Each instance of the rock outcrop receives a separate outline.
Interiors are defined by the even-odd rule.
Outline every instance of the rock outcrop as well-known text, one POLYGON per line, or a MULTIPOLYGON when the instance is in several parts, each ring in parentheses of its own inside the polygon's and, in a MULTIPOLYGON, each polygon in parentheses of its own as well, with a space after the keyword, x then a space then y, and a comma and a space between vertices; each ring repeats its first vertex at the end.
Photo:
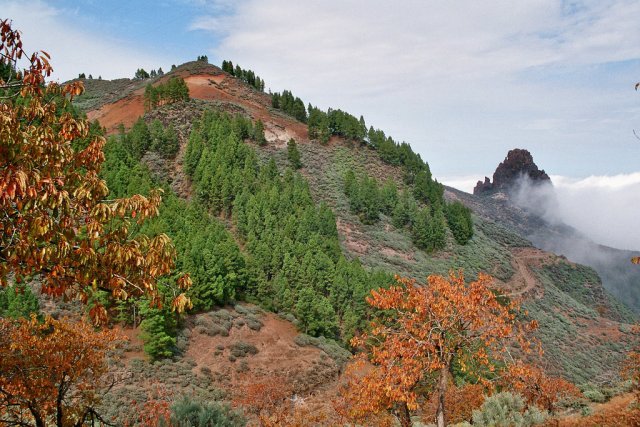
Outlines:
POLYGON ((479 180, 473 192, 476 195, 502 190, 508 191, 522 176, 528 176, 533 183, 551 183, 550 178, 544 170, 540 170, 533 160, 531 153, 524 149, 514 149, 509 151, 504 161, 499 164, 493 175, 493 182, 486 176, 483 182, 479 180))

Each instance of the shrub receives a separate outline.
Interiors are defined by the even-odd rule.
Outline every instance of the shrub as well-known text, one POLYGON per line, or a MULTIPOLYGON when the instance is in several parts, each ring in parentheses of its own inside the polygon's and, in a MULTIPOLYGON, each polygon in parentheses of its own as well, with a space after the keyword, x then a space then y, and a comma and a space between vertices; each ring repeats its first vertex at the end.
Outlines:
POLYGON ((183 397, 182 399, 174 403, 171 408, 171 426, 180 427, 233 427, 244 426, 246 423, 243 417, 237 412, 232 410, 227 406, 216 403, 203 403, 191 400, 187 397, 183 397))
POLYGON ((253 345, 242 341, 238 341, 230 345, 229 348, 233 357, 240 358, 245 357, 249 354, 254 355, 258 353, 258 349, 253 345))
POLYGON ((335 361, 336 364, 341 368, 351 357, 351 353, 339 345, 336 341, 322 337, 314 337, 304 334, 299 334, 294 338, 294 342, 299 346, 314 346, 320 349, 335 361))
POLYGON ((594 388, 589 388, 583 392, 583 395, 588 399, 593 402, 599 403, 603 403, 607 400, 606 397, 601 391, 594 388))
POLYGON ((526 427, 541 424, 546 419, 546 414, 533 405, 526 412, 523 398, 519 395, 508 392, 503 392, 487 398, 479 410, 473 411, 473 426, 484 427, 526 427))
POLYGON ((236 372, 239 373, 243 373, 249 371, 249 366, 246 360, 242 360, 244 361, 241 361, 238 367, 236 368, 236 372))
POLYGON ((246 320, 246 324, 251 330, 258 331, 262 328, 263 324, 260 320, 254 317, 247 317, 246 320))

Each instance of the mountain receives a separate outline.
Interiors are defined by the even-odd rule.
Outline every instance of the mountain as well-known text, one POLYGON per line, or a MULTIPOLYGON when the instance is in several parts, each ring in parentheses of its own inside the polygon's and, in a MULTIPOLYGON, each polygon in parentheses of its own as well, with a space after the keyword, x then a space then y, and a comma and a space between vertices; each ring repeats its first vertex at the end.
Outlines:
POLYGON ((633 252, 600 245, 569 225, 563 223, 555 212, 557 208, 557 197, 550 179, 544 171, 539 170, 528 150, 515 149, 510 151, 504 161, 499 164, 493 176, 493 184, 486 177, 484 182, 479 181, 473 194, 481 197, 468 197, 463 193, 457 192, 458 196, 464 199, 466 204, 472 205, 476 213, 488 218, 500 218, 499 222, 532 242, 535 246, 547 251, 566 256, 569 260, 586 265, 594 269, 601 278, 604 288, 620 301, 636 312, 640 312, 640 270, 629 261, 634 256, 633 252))
POLYGON ((487 176, 484 181, 479 181, 473 191, 473 195, 481 195, 493 191, 508 191, 519 182, 522 177, 527 177, 531 183, 538 185, 551 183, 550 178, 544 170, 540 170, 533 160, 533 158, 529 151, 522 149, 514 149, 509 151, 504 161, 499 164, 494 173, 492 183, 487 176))
MULTIPOLYGON (((215 348, 206 338, 211 321, 220 322, 219 307, 240 298, 257 304, 295 322, 300 331, 326 338, 294 338, 289 328, 288 338, 327 349, 312 356, 290 352, 291 363, 296 365, 298 356, 306 358, 300 372, 331 358, 314 387, 298 389, 305 397, 320 392, 338 378, 336 340, 345 341, 367 321, 363 299, 370 288, 390 283, 392 273, 424 280, 426 276, 462 269, 469 280, 484 271, 495 277, 495 286, 508 298, 521 298, 530 318, 540 322, 538 336, 545 351, 544 360, 549 371, 580 383, 609 384, 617 375, 619 364, 631 342, 631 325, 637 316, 609 293, 595 270, 553 252, 552 235, 570 236, 567 227, 555 225, 511 203, 504 189, 508 180, 520 175, 522 164, 529 176, 548 182, 548 177, 521 151, 509 154, 487 191, 472 195, 439 185, 431 176, 428 166, 406 146, 371 128, 364 136, 353 138, 364 127, 364 122, 337 109, 297 118, 273 105, 272 97, 213 65, 200 61, 181 65, 164 76, 143 80, 84 80, 86 92, 74 101, 93 120, 97 120, 110 136, 104 173, 113 192, 140 191, 158 183, 170 190, 159 219, 149 230, 168 232, 180 252, 179 266, 191 272, 197 282, 197 313, 191 316, 179 336, 188 372, 212 372, 212 385, 228 390, 248 377, 261 378, 274 374, 267 360, 253 367, 251 351, 242 370, 236 362, 220 364, 196 351, 209 352, 215 348), (147 86, 161 87, 173 77, 184 78, 191 100, 168 103, 151 109, 145 107, 147 86), (420 214, 425 216, 424 224, 443 223, 442 234, 435 242, 419 234, 420 214), (467 223, 451 212, 465 212, 456 201, 472 209, 473 237, 459 231, 467 223), (290 140, 294 140, 301 159, 300 176, 290 169, 290 140), (164 154, 164 145, 176 137, 177 151, 164 154), (401 219, 413 215, 409 225, 401 219)), ((259 338, 260 330, 252 332, 252 345, 272 346, 275 338, 259 338)), ((226 357, 229 343, 225 341, 217 351, 226 357)))

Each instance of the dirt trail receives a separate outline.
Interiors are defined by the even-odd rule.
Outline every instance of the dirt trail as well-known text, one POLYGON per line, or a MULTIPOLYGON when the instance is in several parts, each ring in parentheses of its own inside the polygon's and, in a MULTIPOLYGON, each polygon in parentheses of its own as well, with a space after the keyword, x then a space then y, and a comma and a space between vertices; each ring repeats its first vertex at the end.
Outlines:
POLYGON ((526 297, 541 298, 544 292, 544 287, 539 281, 531 269, 531 267, 539 267, 546 263, 553 262, 554 255, 535 248, 515 248, 511 250, 513 257, 512 265, 515 270, 514 275, 506 282, 498 281, 499 286, 505 290, 510 297, 526 297))

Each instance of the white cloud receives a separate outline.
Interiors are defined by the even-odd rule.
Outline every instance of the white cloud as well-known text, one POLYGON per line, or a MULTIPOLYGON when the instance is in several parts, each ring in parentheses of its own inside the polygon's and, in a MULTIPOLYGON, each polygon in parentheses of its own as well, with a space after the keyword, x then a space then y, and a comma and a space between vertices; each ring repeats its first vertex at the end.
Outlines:
POLYGON ((635 18, 640 15, 640 2, 629 0, 586 1, 569 3, 552 0, 479 2, 471 0, 452 2, 440 0, 391 2, 334 0, 303 2, 280 0, 248 0, 237 3, 233 13, 199 17, 191 28, 213 31, 222 41, 213 48, 219 59, 229 59, 256 70, 273 90, 291 89, 298 97, 323 107, 343 108, 366 119, 398 139, 410 142, 430 163, 437 175, 463 175, 478 170, 491 170, 510 148, 522 147, 541 152, 547 168, 568 175, 628 172, 638 168, 629 160, 639 147, 629 142, 634 124, 640 123, 640 113, 631 110, 640 102, 632 89, 636 77, 629 68, 614 68, 618 61, 640 60, 640 29, 635 18), (608 162, 592 162, 594 157, 608 162), (569 156, 573 162, 562 161, 569 156))
POLYGON ((637 225, 640 202, 640 173, 609 176, 592 176, 580 179, 561 176, 551 176, 553 187, 530 187, 525 181, 515 195, 516 203, 542 214, 550 221, 565 223, 575 228, 598 243, 617 248, 624 249, 640 250, 640 229, 637 225))
POLYGON ((39 0, 21 1, 0 1, 0 17, 13 19, 13 28, 21 31, 25 49, 28 53, 39 50, 47 51, 51 55, 54 72, 52 76, 54 80, 64 81, 78 76, 79 73, 92 74, 96 79, 99 75, 107 79, 131 76, 139 66, 148 69, 171 63, 171 62, 132 46, 131 41, 114 39, 82 29, 76 22, 75 11, 59 9, 39 0))
POLYGON ((553 176, 559 205, 559 214, 563 220, 592 238, 596 242, 618 248, 640 250, 640 227, 638 227, 638 217, 640 206, 640 173, 611 176, 593 176, 580 180, 562 179, 553 176))
POLYGON ((480 177, 477 175, 461 175, 457 176, 450 176, 438 177, 438 180, 443 184, 468 193, 473 193, 473 189, 476 185, 479 180, 484 182, 484 177, 480 177))

